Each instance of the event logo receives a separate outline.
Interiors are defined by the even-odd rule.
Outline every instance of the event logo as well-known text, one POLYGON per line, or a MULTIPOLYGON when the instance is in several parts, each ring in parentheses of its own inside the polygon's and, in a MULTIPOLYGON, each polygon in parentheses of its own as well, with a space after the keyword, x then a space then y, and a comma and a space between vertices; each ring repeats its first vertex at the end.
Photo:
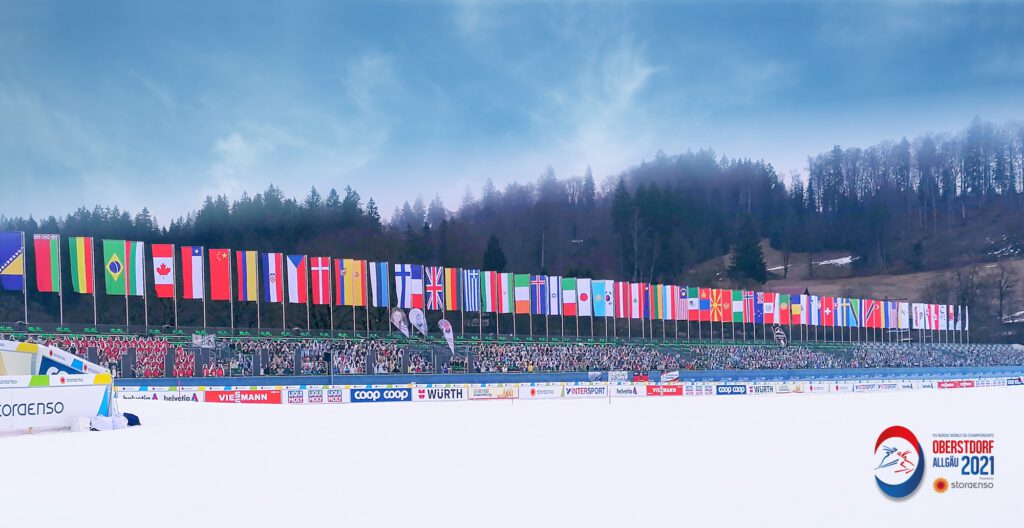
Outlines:
POLYGON ((891 426, 883 431, 877 439, 875 449, 875 467, 874 472, 877 484, 882 492, 892 498, 901 499, 907 497, 915 491, 922 480, 924 467, 922 448, 916 436, 907 428, 900 426, 891 426))
POLYGON ((933 483, 933 490, 937 493, 941 494, 946 493, 949 489, 949 483, 947 479, 942 477, 936 478, 933 483))

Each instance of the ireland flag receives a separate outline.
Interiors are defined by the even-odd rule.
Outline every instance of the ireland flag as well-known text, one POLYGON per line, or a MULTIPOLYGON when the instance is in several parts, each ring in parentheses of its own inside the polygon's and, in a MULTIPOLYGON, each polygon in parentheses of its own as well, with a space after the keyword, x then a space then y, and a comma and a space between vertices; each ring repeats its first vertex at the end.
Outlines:
POLYGON ((143 296, 145 283, 144 266, 144 246, 142 242, 119 240, 103 240, 106 293, 110 295, 126 295, 143 296))

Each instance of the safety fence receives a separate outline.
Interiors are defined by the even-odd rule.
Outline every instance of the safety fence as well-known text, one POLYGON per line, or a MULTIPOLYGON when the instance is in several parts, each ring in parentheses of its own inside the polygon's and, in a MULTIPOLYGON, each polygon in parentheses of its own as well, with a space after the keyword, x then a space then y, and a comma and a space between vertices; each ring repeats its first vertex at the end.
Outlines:
MULTIPOLYGON (((716 378, 682 378, 677 371, 639 375, 623 371, 585 374, 590 379, 575 381, 532 381, 477 383, 370 383, 362 385, 345 384, 213 385, 196 386, 180 385, 120 385, 114 390, 118 400, 151 400, 177 402, 298 405, 489 400, 516 400, 712 396, 763 396, 767 395, 879 393, 924 390, 950 390, 1024 386, 1024 368, 1001 369, 946 369, 942 370, 896 369, 889 371, 837 371, 806 376, 790 373, 787 379, 770 379, 748 375, 739 380, 730 373, 718 373, 716 378)), ((296 382, 295 378, 283 378, 284 382, 296 382)))

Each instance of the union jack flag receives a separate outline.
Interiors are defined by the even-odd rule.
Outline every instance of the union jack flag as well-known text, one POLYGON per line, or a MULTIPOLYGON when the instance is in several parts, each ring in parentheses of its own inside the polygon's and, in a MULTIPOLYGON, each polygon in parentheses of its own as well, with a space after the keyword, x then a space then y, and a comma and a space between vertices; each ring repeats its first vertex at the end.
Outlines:
POLYGON ((425 274, 426 284, 425 288, 426 296, 426 308, 429 310, 444 310, 443 279, 443 267, 425 267, 425 274))

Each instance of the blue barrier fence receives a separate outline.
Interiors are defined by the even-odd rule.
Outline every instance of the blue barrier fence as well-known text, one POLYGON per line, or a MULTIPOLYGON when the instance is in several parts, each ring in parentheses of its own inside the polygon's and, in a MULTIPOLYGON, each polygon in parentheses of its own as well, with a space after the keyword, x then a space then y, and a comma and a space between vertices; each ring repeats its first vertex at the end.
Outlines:
MULTIPOLYGON (((484 384, 607 381, 608 372, 567 372, 563 373, 499 373, 453 374, 360 375, 232 377, 116 379, 114 385, 128 387, 217 386, 335 385, 438 384, 484 384)), ((1024 377, 1024 366, 1001 367, 956 367, 910 368, 762 370, 734 371, 679 371, 678 380, 683 382, 774 381, 828 381, 858 379, 946 379, 992 377, 1024 377)), ((649 373, 650 381, 658 382, 662 372, 654 371, 649 373)))

